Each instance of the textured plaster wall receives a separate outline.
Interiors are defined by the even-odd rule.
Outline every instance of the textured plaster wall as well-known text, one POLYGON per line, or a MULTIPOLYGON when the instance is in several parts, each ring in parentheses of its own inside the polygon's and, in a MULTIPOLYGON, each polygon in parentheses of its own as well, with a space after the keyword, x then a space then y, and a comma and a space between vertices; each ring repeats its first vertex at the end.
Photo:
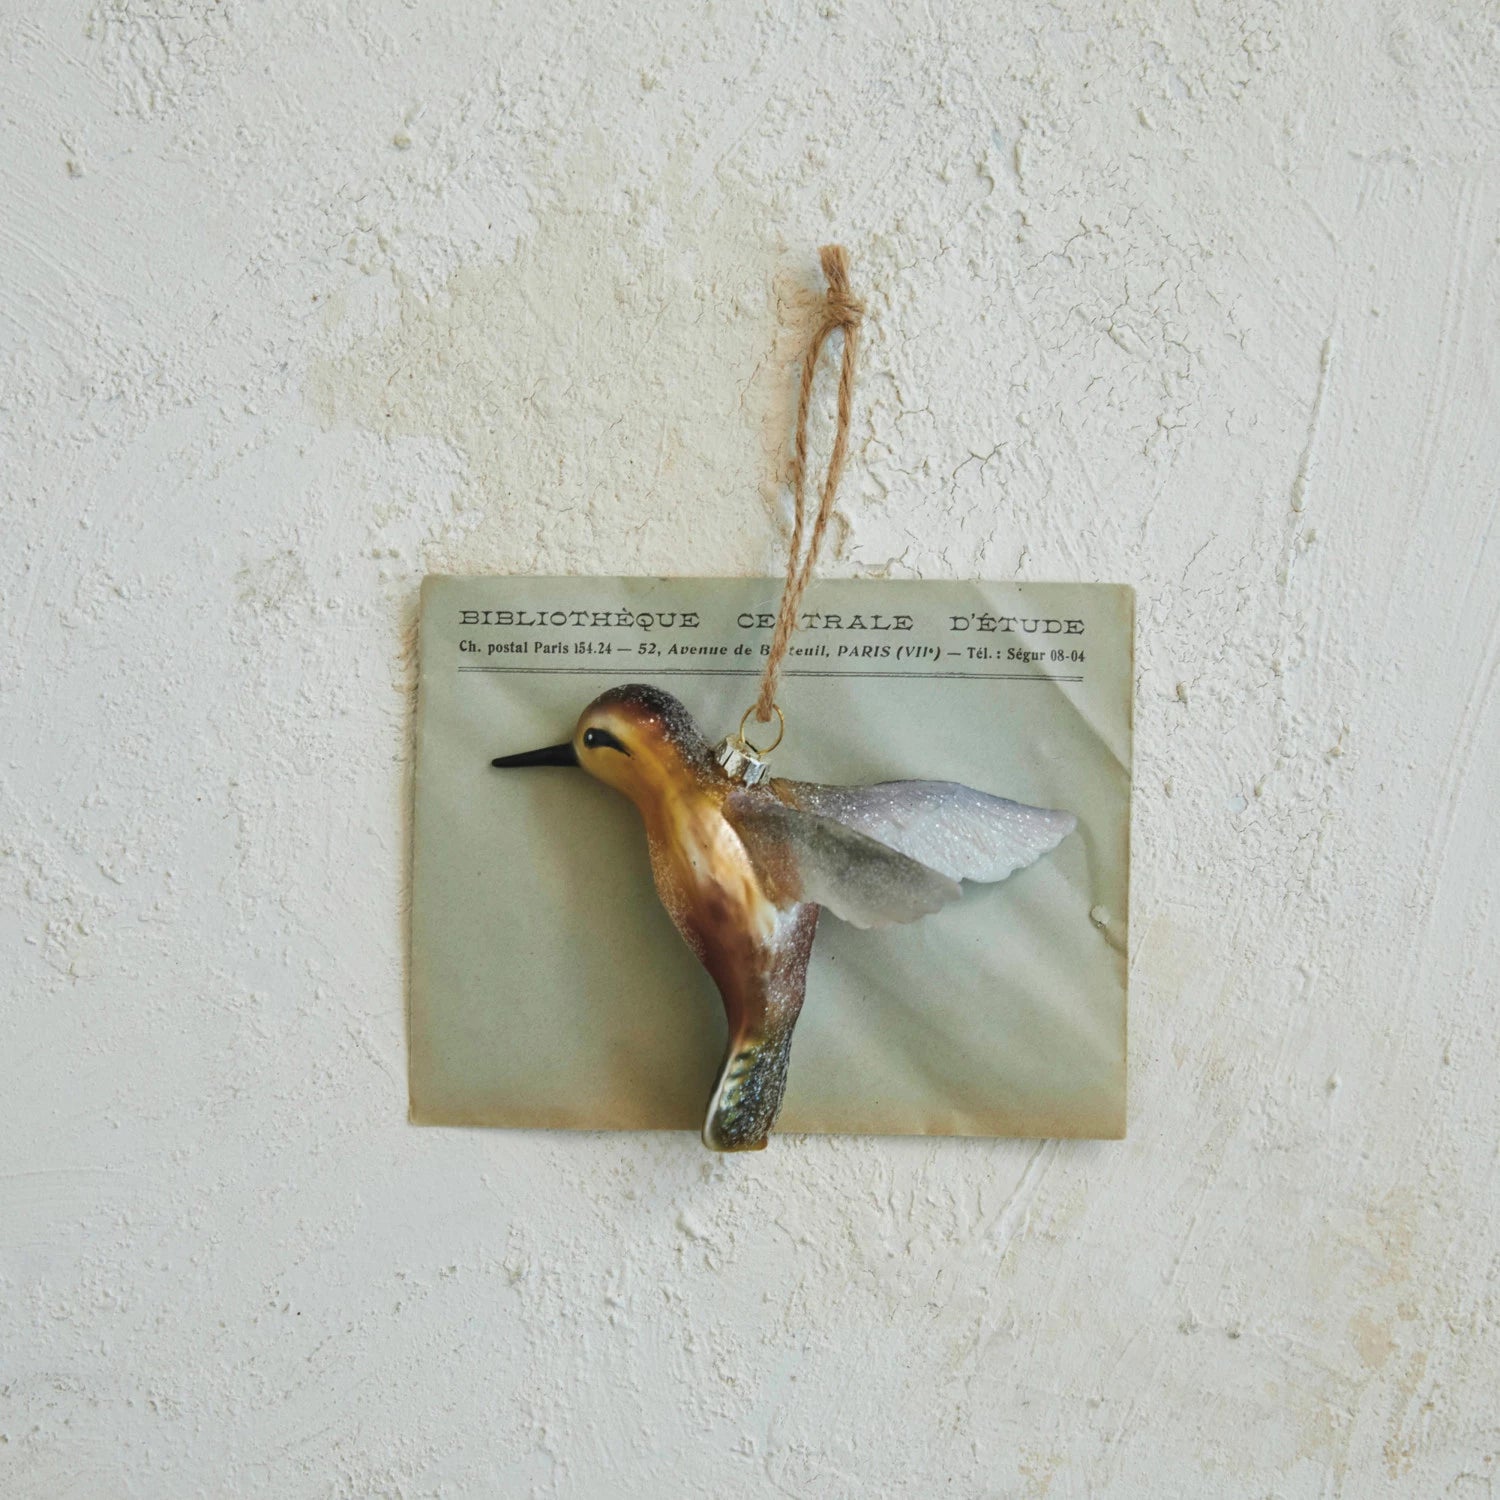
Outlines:
POLYGON ((1488 1496, 1500 1491, 1496 844, 1500 844, 1500 540, 1496 534, 1500 34, 1487 1, 918 4, 121 3, 11 4, 0 34, 0 594, 0 1492, 8 1497, 343 1496, 1488 1496), (1130 1139, 1122 1144, 781 1139, 757 1159, 711 1160, 693 1137, 424 1132, 404 1123, 403 889, 413 608, 423 571, 775 571, 786 512, 776 486, 817 242, 844 240, 874 312, 832 571, 849 576, 1127 579, 1140 588, 1130 1139))

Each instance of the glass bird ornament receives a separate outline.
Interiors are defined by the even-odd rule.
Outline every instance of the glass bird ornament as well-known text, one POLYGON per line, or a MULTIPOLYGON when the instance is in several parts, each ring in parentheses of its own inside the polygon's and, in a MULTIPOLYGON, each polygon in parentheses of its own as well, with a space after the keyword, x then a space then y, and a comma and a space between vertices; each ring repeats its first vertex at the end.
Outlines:
POLYGON ((810 953, 822 908, 860 929, 914 921, 959 898, 962 880, 998 882, 1054 849, 1077 825, 1072 813, 1031 807, 952 782, 906 780, 859 786, 826 785, 767 777, 765 765, 739 736, 712 747, 679 699, 652 686, 633 684, 606 691, 585 708, 569 741, 539 750, 497 757, 495 768, 577 766, 632 799, 643 818, 656 890, 671 919, 721 992, 729 1037, 701 1136, 706 1146, 720 1153, 764 1148, 784 1095, 793 1030, 803 1003, 810 953))

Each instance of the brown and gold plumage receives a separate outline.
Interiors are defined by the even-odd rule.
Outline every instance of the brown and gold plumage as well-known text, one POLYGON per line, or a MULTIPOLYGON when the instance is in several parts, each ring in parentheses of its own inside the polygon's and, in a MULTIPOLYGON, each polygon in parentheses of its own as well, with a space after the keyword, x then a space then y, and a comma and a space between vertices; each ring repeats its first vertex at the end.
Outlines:
POLYGON ((730 773, 678 699, 652 686, 633 684, 606 691, 583 711, 570 742, 493 761, 496 767, 576 765, 630 797, 643 817, 657 892, 675 925, 721 991, 728 1024, 728 1043, 703 1130, 705 1145, 722 1152, 763 1148, 784 1094, 792 1033, 803 1002, 809 958, 821 907, 862 928, 914 920, 960 896, 960 879, 999 880, 1049 851, 1076 826, 1071 814, 1021 805, 950 782, 902 781, 850 788, 771 779, 754 786, 730 773))

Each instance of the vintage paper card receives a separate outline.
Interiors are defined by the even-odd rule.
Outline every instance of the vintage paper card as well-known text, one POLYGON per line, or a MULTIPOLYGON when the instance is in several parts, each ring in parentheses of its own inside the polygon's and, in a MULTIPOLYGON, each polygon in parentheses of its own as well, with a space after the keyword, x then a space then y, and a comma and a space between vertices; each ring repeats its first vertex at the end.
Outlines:
MULTIPOLYGON (((823 914, 778 1131, 1113 1137, 1125 1133, 1126 964, 1134 594, 1110 585, 819 581, 809 590, 780 694, 789 729, 773 773, 803 780, 852 784, 912 777, 944 779, 1077 816, 1078 830, 1043 860, 996 885, 968 885, 963 900, 911 925, 860 931, 823 914)), ((699 1129, 725 1043, 720 998, 656 899, 638 813, 626 799, 576 770, 493 771, 492 757, 568 739, 583 707, 608 687, 646 681, 677 695, 712 738, 732 733, 755 694, 781 587, 778 579, 427 578, 422 589, 409 1015, 411 1116, 416 1123, 524 1127, 699 1129)))

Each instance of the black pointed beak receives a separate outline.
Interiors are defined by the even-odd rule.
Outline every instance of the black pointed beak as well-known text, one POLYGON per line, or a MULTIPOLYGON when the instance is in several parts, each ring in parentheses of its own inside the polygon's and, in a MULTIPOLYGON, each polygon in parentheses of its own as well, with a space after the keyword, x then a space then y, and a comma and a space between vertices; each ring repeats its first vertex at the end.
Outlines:
POLYGON ((536 750, 495 758, 491 763, 494 768, 546 767, 577 767, 579 763, 574 744, 570 741, 536 750))

